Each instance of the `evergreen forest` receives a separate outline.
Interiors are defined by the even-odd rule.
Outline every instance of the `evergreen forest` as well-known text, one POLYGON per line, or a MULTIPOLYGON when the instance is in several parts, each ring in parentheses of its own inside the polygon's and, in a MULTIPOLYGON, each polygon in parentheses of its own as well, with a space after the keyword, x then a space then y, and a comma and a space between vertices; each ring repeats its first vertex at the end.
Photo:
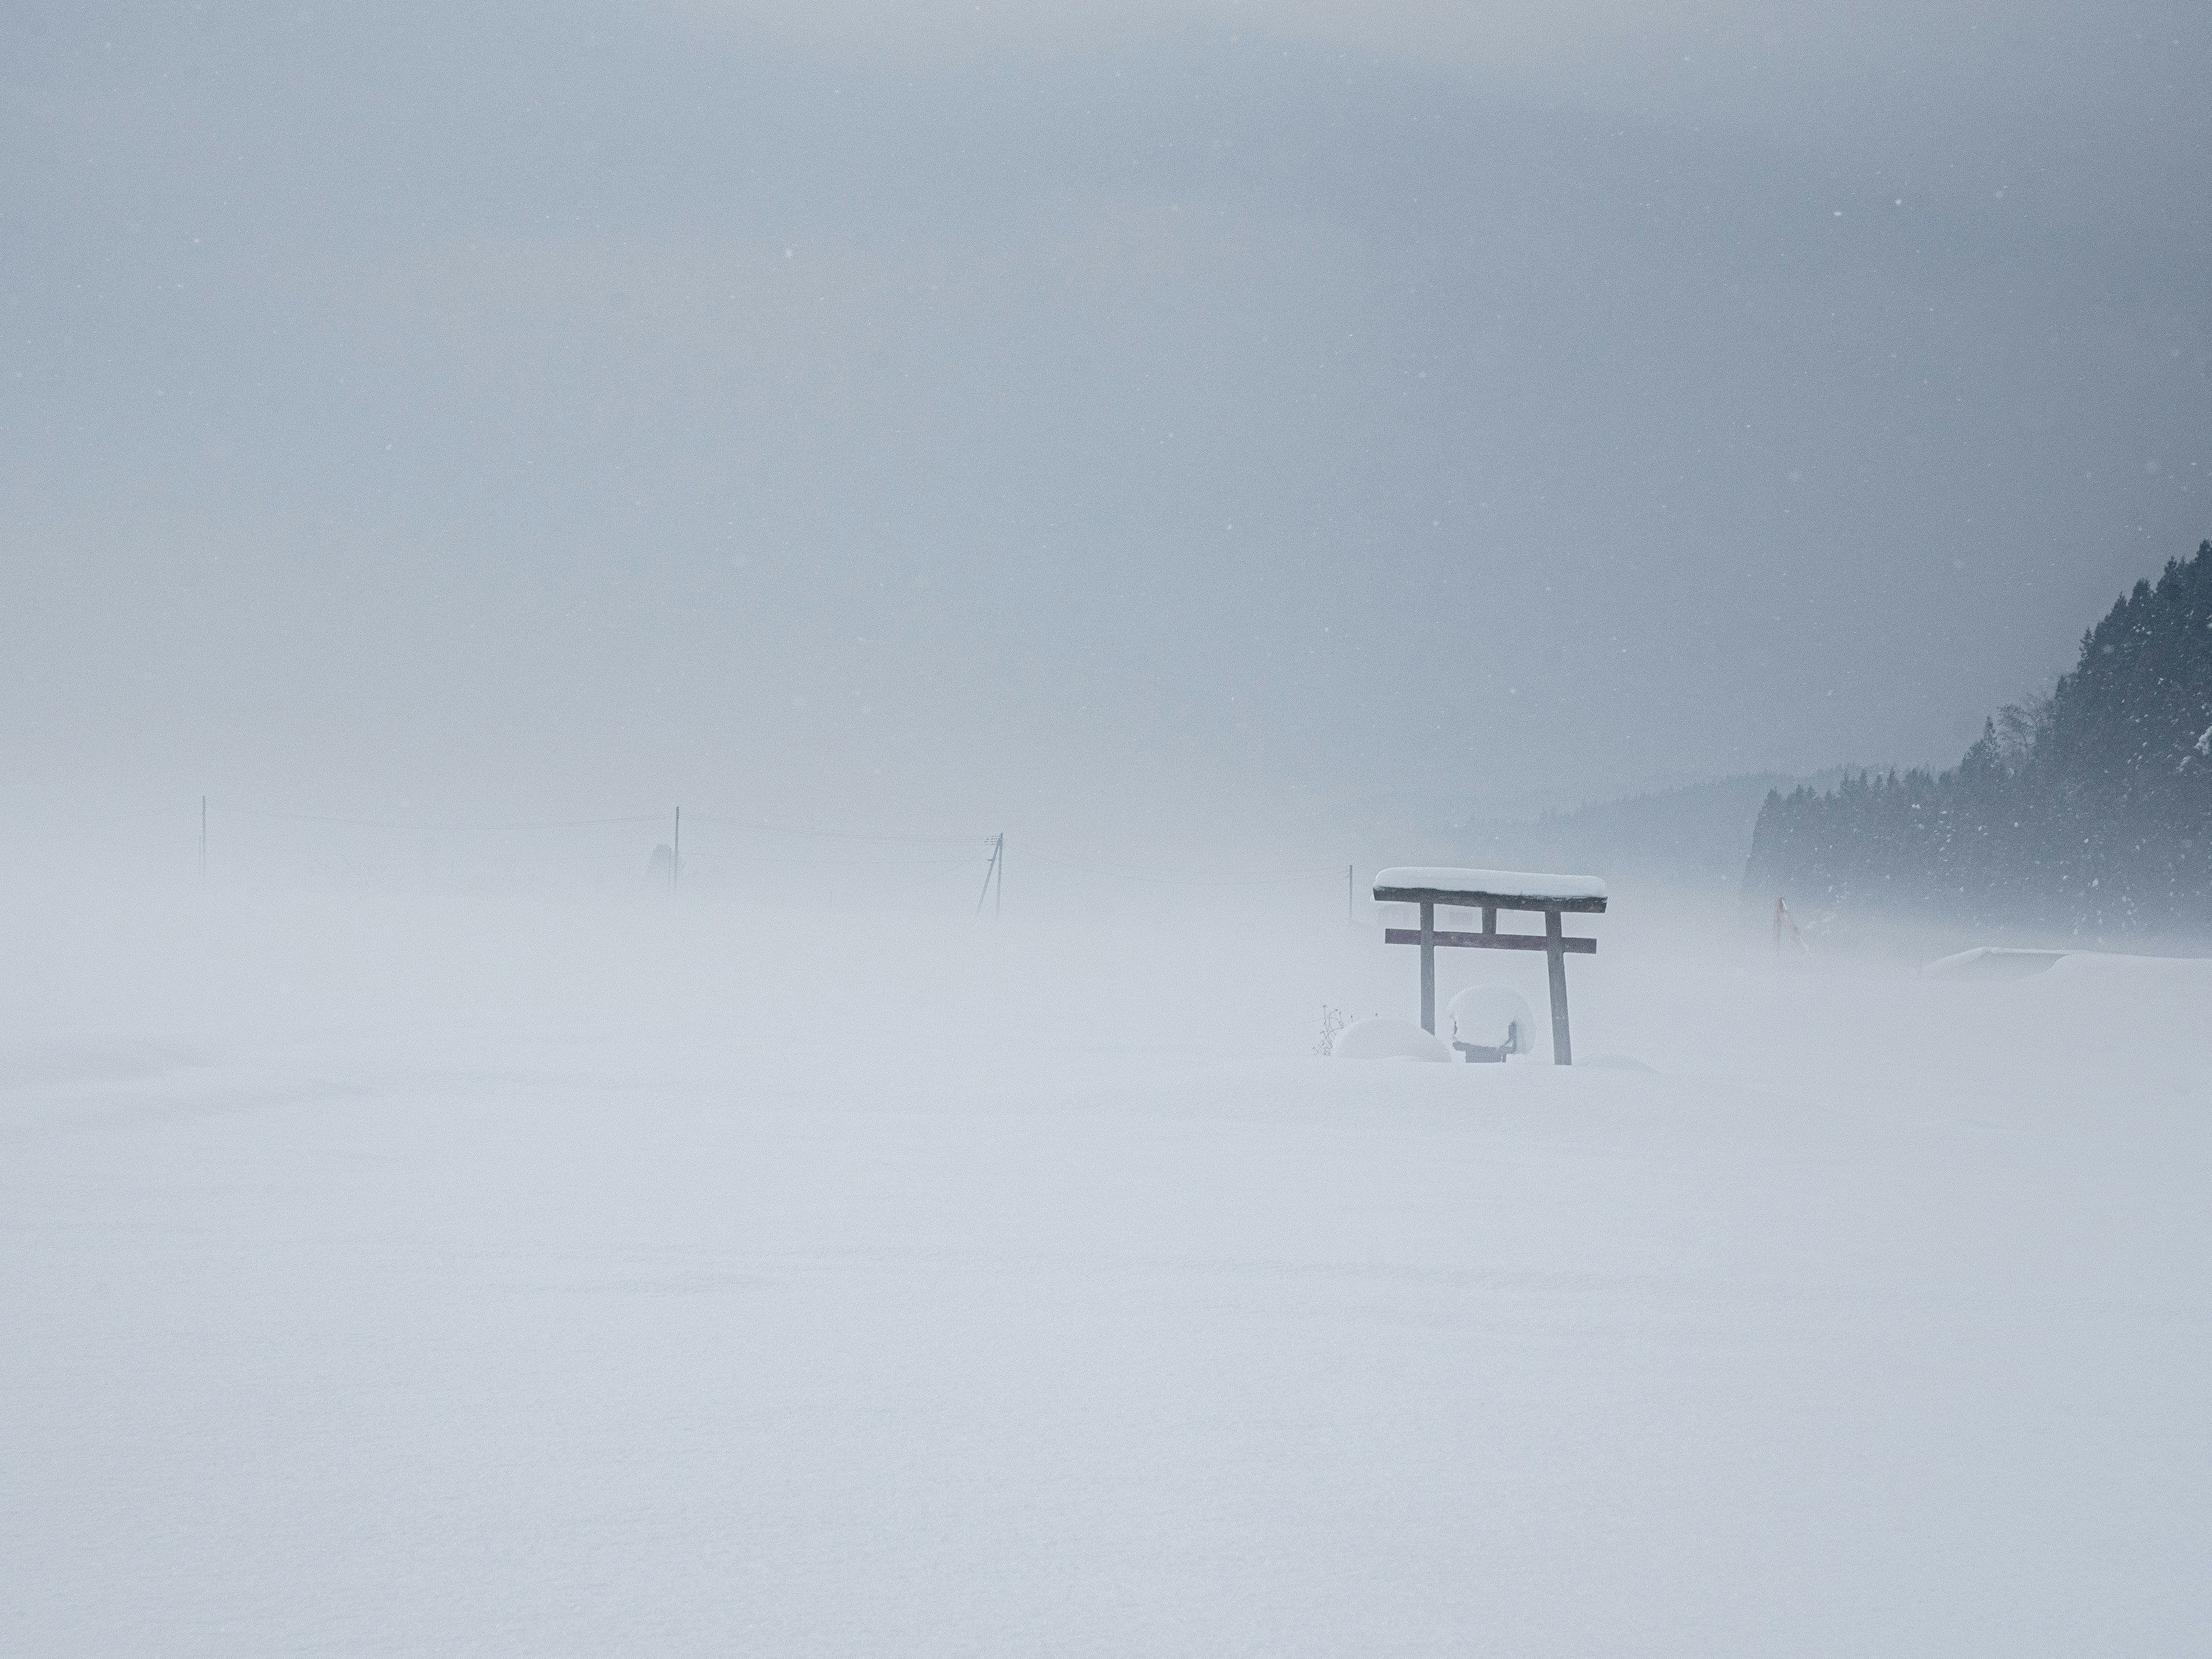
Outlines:
POLYGON ((1771 792, 1759 812, 1746 877, 1746 897, 1763 902, 1779 895, 1800 913, 1909 914, 1994 928, 2092 939, 2212 937, 2212 541, 2189 559, 2170 561, 2155 583, 2142 580, 2083 636, 2077 664, 2045 697, 2002 710, 1954 769, 1856 773, 1831 791, 1771 792))

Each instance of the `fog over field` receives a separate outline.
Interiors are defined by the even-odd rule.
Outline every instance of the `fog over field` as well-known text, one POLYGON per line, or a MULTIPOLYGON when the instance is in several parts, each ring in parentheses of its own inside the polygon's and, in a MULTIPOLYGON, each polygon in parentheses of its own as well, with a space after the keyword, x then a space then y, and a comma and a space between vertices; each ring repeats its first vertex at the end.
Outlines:
POLYGON ((2197 4, 1248 3, 125 3, 0 8, 0 1650, 28 1655, 1684 1655, 2185 1653, 2212 1620, 2212 1329, 2206 759, 2212 739, 2212 34, 2197 4), (1434 1033, 1421 1029, 1418 938, 1440 927, 1434 1033))

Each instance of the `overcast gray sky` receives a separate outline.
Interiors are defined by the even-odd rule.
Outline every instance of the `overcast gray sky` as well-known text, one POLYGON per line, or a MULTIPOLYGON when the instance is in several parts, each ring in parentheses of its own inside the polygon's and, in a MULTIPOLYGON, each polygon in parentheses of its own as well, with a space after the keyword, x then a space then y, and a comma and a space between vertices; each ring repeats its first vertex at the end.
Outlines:
POLYGON ((216 793, 301 806, 541 810, 665 801, 963 824, 1207 801, 1232 822, 1403 793, 1605 795, 1663 778, 1956 756, 1990 706, 2045 685, 2118 590, 2212 532, 2212 61, 2202 3, 1866 5, 1024 4, 62 4, 21 0, 0 11, 0 726, 14 791, 40 800, 216 793))

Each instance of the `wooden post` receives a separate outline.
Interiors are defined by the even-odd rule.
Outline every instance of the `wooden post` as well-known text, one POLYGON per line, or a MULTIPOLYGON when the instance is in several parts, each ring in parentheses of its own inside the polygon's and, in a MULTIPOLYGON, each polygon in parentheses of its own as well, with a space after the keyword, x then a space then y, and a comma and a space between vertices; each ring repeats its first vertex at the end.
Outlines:
POLYGON ((1561 913, 1557 908, 1546 910, 1546 944, 1555 1065, 1571 1066, 1571 1052, 1566 992, 1564 941, 1561 913))
MULTIPOLYGON (((1421 1022, 1424 1030, 1433 1036, 1435 1032, 1435 951, 1434 903, 1424 901, 1419 905, 1421 1022)), ((1553 925, 1556 931, 1557 922, 1555 915, 1553 925)))
POLYGON ((1495 907, 1485 906, 1482 909, 1482 933, 1486 935, 1494 935, 1497 931, 1497 910, 1495 907))

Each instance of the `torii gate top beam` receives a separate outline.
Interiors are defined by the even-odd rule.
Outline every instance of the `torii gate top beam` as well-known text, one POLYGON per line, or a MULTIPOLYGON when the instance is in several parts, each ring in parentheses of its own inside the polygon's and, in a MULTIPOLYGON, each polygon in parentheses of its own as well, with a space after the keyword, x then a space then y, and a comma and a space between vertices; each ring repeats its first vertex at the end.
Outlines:
POLYGON ((1607 888, 1601 878, 1585 876, 1536 874, 1504 871, 1428 866, 1401 866, 1380 872, 1373 890, 1376 901, 1438 904, 1481 909, 1603 913, 1607 906, 1607 888))

